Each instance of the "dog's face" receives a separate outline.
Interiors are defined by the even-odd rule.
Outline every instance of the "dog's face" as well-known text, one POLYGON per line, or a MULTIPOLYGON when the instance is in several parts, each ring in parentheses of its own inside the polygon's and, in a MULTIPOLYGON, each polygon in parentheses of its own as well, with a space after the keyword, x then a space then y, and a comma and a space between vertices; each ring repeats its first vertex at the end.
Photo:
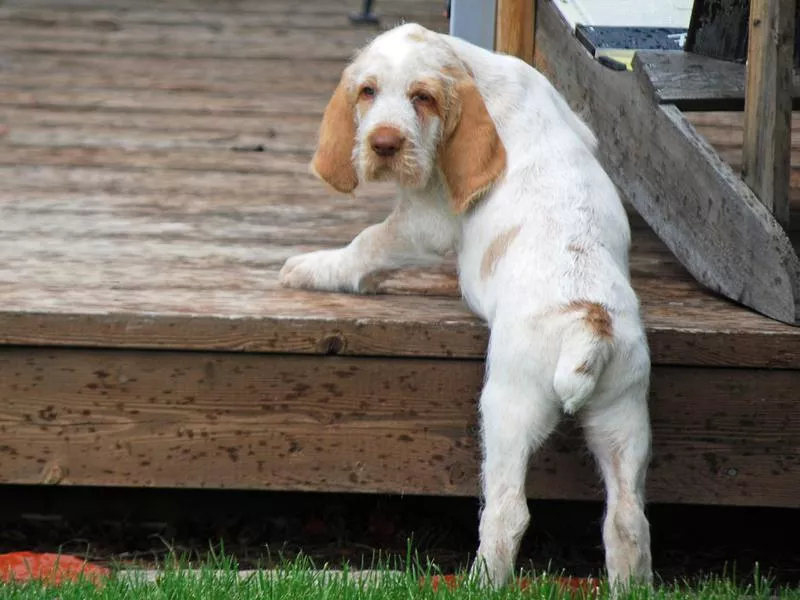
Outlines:
POLYGON ((418 189, 426 187, 439 171, 443 175, 455 210, 463 211, 505 171, 505 151, 492 120, 472 78, 447 44, 435 34, 417 25, 403 25, 376 38, 344 72, 341 80, 326 109, 320 131, 319 145, 312 164, 313 171, 338 191, 348 193, 355 189, 359 181, 393 180, 403 187, 418 189))

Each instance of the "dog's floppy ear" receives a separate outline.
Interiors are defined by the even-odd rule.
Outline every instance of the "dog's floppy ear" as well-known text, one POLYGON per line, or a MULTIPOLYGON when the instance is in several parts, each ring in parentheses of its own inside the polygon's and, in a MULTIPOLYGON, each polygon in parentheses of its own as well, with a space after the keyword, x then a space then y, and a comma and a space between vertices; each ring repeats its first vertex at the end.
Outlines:
POLYGON ((358 186, 358 179, 353 160, 356 131, 354 108, 347 90, 347 76, 345 71, 325 110, 320 128, 318 146, 311 163, 311 172, 341 193, 350 193, 358 186))
POLYGON ((449 190, 451 205, 455 213, 463 213, 503 175, 506 167, 506 151, 491 117, 472 77, 465 73, 458 73, 453 91, 449 109, 446 116, 442 142, 439 154, 439 163, 449 190))

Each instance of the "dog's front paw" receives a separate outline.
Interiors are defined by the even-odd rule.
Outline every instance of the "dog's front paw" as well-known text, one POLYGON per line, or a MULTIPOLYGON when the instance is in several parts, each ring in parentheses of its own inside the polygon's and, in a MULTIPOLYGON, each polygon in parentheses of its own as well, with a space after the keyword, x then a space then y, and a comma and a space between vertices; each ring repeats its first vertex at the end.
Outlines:
POLYGON ((279 282, 283 287, 295 288, 351 292, 358 291, 358 275, 349 263, 345 248, 335 250, 323 250, 295 256, 287 260, 279 274, 279 282))

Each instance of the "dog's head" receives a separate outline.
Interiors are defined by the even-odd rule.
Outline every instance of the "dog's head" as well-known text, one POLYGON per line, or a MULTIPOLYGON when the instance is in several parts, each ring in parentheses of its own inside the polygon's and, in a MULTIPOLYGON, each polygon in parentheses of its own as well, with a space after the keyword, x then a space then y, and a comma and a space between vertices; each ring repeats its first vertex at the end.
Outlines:
POLYGON ((506 164, 505 150, 493 121, 471 75, 447 43, 436 34, 418 25, 406 24, 380 35, 347 67, 325 111, 320 130, 319 144, 312 162, 312 171, 338 191, 348 194, 356 188, 359 181, 392 180, 405 187, 420 189, 426 187, 438 171, 444 177, 455 212, 463 212, 503 174, 506 164))

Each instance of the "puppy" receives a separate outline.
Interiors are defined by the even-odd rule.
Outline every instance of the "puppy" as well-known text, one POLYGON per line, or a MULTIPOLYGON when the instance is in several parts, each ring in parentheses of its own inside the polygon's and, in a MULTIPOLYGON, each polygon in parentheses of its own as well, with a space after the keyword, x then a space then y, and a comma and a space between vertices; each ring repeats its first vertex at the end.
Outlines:
POLYGON ((347 292, 367 292, 371 273, 400 267, 433 265, 452 249, 456 252, 463 296, 473 311, 488 321, 491 330, 485 384, 480 400, 482 431, 482 508, 475 574, 498 587, 512 574, 520 540, 530 522, 524 486, 529 458, 554 429, 564 412, 579 417, 605 482, 607 506, 602 533, 610 582, 651 581, 650 533, 644 510, 644 483, 651 448, 647 399, 650 361, 638 301, 628 278, 629 224, 617 191, 595 156, 596 138, 545 78, 522 60, 491 52, 410 23, 377 36, 345 70, 324 114, 311 171, 340 193, 352 193, 360 181, 389 180, 397 183, 397 206, 387 220, 364 230, 345 248, 314 252, 290 258, 279 274, 283 286, 347 292))

